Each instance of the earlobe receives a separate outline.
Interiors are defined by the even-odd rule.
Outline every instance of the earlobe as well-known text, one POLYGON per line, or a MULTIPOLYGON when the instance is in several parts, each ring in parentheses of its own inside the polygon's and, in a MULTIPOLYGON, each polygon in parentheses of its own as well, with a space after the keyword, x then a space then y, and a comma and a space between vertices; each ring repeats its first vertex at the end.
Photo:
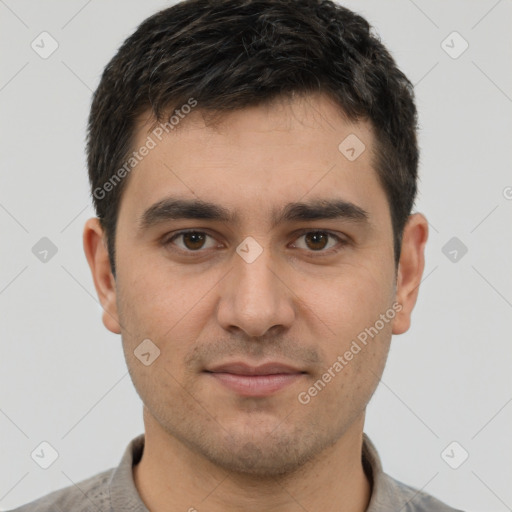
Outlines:
POLYGON ((401 334, 409 330, 412 311, 415 306, 424 269, 425 263, 424 251, 428 236, 428 223, 425 217, 419 213, 410 215, 404 230, 402 240, 402 247, 397 275, 396 300, 402 308, 396 316, 393 322, 393 334, 401 334))
POLYGON ((83 244, 84 250, 92 275, 95 287, 101 304, 103 308, 103 323, 107 329, 116 334, 120 334, 121 332, 117 308, 115 280, 111 271, 110 262, 103 229, 98 218, 91 218, 86 223, 84 227, 83 238, 83 244))

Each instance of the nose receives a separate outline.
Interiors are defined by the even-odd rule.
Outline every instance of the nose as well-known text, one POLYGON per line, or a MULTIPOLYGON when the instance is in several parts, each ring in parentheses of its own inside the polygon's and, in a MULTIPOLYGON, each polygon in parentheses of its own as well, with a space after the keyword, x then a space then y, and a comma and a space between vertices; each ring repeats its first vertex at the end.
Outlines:
POLYGON ((217 318, 220 325, 225 329, 231 332, 241 330, 251 337, 258 337, 263 336, 272 329, 286 329, 290 327, 295 319, 296 311, 294 304, 294 293, 286 283, 286 277, 283 270, 273 258, 270 250, 263 248, 262 252, 253 260, 239 256, 243 252, 233 254, 233 269, 221 283, 219 304, 217 310, 217 318))

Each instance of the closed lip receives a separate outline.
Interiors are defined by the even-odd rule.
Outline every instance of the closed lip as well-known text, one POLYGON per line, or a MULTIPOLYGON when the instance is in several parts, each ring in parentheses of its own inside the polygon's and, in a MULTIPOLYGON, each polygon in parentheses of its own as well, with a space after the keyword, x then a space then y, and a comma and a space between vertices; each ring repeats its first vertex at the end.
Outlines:
POLYGON ((290 374, 301 374, 306 372, 289 365, 277 362, 269 362, 261 365, 255 366, 242 362, 233 362, 219 365, 205 370, 206 372, 213 373, 227 373, 237 375, 246 375, 250 376, 265 375, 290 374))

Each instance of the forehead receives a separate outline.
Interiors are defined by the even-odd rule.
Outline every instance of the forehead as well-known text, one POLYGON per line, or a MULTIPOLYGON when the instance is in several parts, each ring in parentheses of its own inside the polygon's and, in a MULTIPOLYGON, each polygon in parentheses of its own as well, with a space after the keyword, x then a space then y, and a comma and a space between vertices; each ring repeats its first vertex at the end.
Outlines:
POLYGON ((199 105, 193 110, 174 118, 178 123, 171 129, 155 122, 148 112, 140 118, 135 134, 133 147, 135 151, 145 146, 151 146, 129 177, 121 203, 130 202, 140 216, 142 210, 168 196, 179 196, 223 204, 234 209, 243 215, 243 210, 261 211, 262 203, 275 205, 315 197, 319 199, 334 192, 368 211, 369 197, 379 191, 380 185, 373 167, 374 153, 374 135, 369 122, 351 122, 343 115, 339 106, 327 96, 318 94, 285 101, 278 101, 225 113, 213 123, 204 117, 199 105))

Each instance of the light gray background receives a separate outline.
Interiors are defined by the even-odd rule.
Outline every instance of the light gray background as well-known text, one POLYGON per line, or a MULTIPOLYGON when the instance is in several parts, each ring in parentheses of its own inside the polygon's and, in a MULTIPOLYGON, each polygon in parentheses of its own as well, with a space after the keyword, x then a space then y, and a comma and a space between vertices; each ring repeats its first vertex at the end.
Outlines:
MULTIPOLYGON (((511 430, 512 406, 510 325, 512 304, 511 245, 512 177, 511 169, 512 111, 511 1, 353 1, 343 3, 367 17, 416 87, 421 129, 421 181, 417 209, 427 215, 431 226, 424 279, 410 332, 394 338, 384 377, 368 409, 366 431, 378 446, 386 472, 461 509, 487 512, 512 510, 511 430), (469 48, 455 60, 446 53, 440 43, 455 30, 469 43, 469 48), (470 454, 458 469, 450 468, 440 454, 454 440, 470 454), (453 236, 465 244, 469 252, 454 263, 441 250, 453 236)), ((163 1, 28 1, 0 0, 0 97, 1 157, 0 220, 2 245, 0 275, 1 346, 0 369, 0 508, 7 510, 118 464, 127 443, 143 430, 142 407, 126 369, 119 338, 102 326, 99 306, 81 244, 83 221, 94 215, 89 197, 84 151, 85 128, 91 97, 103 69, 121 43, 149 15, 171 3, 163 1), (57 449, 59 457, 49 469, 43 471, 29 455, 44 440, 57 449), (48 59, 42 59, 30 46, 42 31, 48 31, 60 46, 48 59), (31 251, 40 238, 47 237, 59 248, 57 254, 44 264, 31 251)), ((459 50, 461 40, 451 38, 448 44, 459 50)), ((452 462, 460 457, 459 448, 450 453, 452 462)))

